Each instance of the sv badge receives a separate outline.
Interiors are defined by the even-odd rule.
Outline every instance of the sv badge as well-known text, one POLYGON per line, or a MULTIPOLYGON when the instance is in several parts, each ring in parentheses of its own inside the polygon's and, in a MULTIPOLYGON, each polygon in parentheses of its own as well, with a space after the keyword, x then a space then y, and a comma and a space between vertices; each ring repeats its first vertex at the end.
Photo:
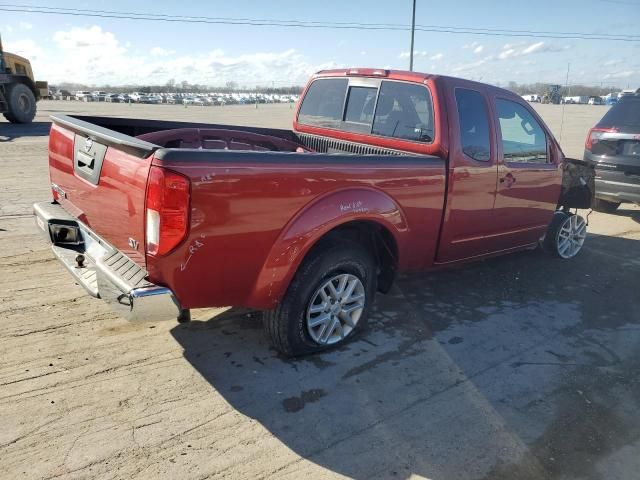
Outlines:
POLYGON ((131 248, 135 250, 138 250, 139 244, 140 243, 136 240, 130 237, 128 240, 128 243, 131 248))

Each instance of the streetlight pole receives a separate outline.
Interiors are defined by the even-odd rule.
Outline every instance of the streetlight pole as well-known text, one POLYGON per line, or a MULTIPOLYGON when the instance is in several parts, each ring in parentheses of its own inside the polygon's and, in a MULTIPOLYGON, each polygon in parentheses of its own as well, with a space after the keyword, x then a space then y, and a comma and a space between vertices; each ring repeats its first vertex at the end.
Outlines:
POLYGON ((410 56, 410 62, 409 71, 413 71, 414 46, 415 24, 416 1, 417 0, 413 0, 412 17, 411 33, 410 56))

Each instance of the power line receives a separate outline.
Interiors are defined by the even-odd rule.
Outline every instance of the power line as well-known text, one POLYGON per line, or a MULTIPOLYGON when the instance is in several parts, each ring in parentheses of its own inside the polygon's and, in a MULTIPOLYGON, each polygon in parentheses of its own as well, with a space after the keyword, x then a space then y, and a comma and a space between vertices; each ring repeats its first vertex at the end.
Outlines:
MULTIPOLYGON (((69 8, 25 5, 21 4, 0 4, 0 11, 88 17, 181 23, 222 24, 227 25, 262 26, 275 26, 291 28, 311 28, 406 31, 411 30, 408 25, 388 23, 338 22, 303 21, 297 20, 279 20, 244 18, 214 17, 199 17, 176 15, 156 14, 103 10, 93 10, 69 8)), ((464 27, 428 25, 416 25, 416 30, 425 32, 493 36, 568 39, 634 42, 640 42, 640 35, 624 34, 596 34, 584 32, 562 32, 464 27)))

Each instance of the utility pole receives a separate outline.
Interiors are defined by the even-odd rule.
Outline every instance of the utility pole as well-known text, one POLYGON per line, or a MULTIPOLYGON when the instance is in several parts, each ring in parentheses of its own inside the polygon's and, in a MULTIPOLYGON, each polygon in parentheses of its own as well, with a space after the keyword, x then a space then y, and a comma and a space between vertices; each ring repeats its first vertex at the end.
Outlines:
MULTIPOLYGON (((566 102, 562 101, 561 120, 559 138, 559 142, 563 141, 562 140, 563 129, 564 117, 565 103, 566 102)), ((569 97, 570 93, 569 80, 570 62, 568 62, 567 67, 566 79, 565 83, 565 87, 569 97)))
POLYGON ((410 54, 410 62, 409 71, 413 71, 414 46, 415 26, 416 0, 413 0, 412 17, 411 33, 410 54))

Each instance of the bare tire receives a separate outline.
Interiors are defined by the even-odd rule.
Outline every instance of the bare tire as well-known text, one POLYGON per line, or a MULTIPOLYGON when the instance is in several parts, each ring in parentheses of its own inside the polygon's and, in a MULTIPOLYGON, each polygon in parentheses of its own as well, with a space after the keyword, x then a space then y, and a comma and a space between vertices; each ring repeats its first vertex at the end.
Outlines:
POLYGON ((298 270, 279 306, 274 310, 267 312, 264 316, 265 329, 274 347, 283 354, 290 356, 307 354, 344 344, 363 328, 366 323, 376 290, 376 270, 374 261, 367 250, 356 244, 349 242, 343 242, 334 245, 319 247, 311 251, 298 270))
POLYGON ((581 216, 561 211, 556 211, 543 240, 543 248, 549 253, 559 258, 568 259, 573 257, 578 254, 582 247, 586 236, 586 221, 581 216))
POLYGON ((34 119, 36 111, 36 99, 30 88, 23 84, 18 83, 9 88, 6 95, 6 99, 8 106, 8 112, 4 114, 5 118, 12 123, 30 123, 34 119))
POLYGON ((612 213, 617 210, 621 203, 619 202, 613 202, 597 198, 593 200, 592 208, 598 212, 607 213, 612 213))

